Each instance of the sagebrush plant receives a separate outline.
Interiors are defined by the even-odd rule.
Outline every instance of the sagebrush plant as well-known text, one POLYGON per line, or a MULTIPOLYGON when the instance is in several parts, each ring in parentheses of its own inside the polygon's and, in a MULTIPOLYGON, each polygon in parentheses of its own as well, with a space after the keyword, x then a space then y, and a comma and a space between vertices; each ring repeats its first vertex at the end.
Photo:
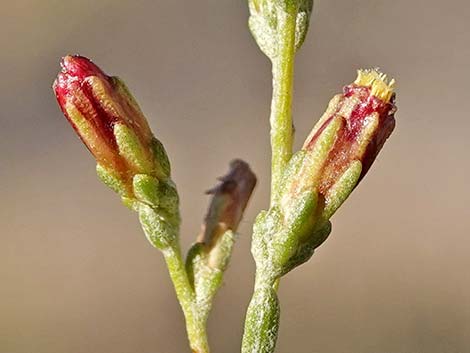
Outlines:
MULTIPOLYGON (((280 312, 277 290, 281 277, 311 258, 316 248, 324 242, 331 232, 330 218, 366 174, 394 127, 395 100, 394 83, 376 69, 358 71, 357 78, 330 101, 326 111, 314 127, 299 151, 292 153, 293 125, 291 112, 295 55, 306 37, 313 4, 312 0, 249 0, 249 27, 260 48, 272 62, 273 90, 270 119, 272 156, 271 165, 271 195, 269 207, 258 214, 253 227, 252 252, 256 265, 254 292, 248 307, 242 344, 242 353, 274 352, 278 332, 280 312)), ((237 229, 256 183, 256 177, 246 162, 236 159, 229 163, 229 171, 209 193, 212 198, 199 235, 184 259, 179 240, 180 215, 177 188, 171 177, 170 163, 164 146, 152 133, 143 112, 121 79, 106 74, 87 58, 75 55, 64 57, 61 62, 62 69, 53 86, 59 104, 64 114, 97 161, 96 169, 99 178, 119 195, 126 206, 137 212, 144 232, 150 243, 162 252, 184 314, 190 347, 194 353, 209 353, 206 325, 213 299, 221 284, 230 259, 237 229)))

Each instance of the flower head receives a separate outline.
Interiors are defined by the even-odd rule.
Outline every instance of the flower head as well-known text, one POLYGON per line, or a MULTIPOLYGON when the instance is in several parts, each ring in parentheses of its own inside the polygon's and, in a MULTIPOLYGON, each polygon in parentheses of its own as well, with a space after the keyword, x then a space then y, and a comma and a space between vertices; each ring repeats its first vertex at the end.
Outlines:
POLYGON ((313 151, 321 133, 336 119, 339 123, 334 142, 331 146, 320 177, 321 183, 320 190, 325 191, 334 183, 337 176, 342 174, 352 161, 357 160, 362 163, 361 179, 367 172, 386 140, 394 129, 395 123, 394 114, 396 110, 394 102, 396 96, 393 92, 394 80, 386 83, 386 75, 382 74, 377 70, 359 70, 357 78, 354 83, 345 87, 342 95, 338 95, 331 101, 327 112, 314 128, 305 142, 303 147, 304 151, 313 151))
POLYGON ((81 139, 96 159, 98 166, 98 171, 102 179, 122 195, 129 198, 133 197, 132 184, 133 177, 138 174, 143 174, 160 179, 165 179, 169 177, 169 164, 164 150, 160 143, 154 137, 144 116, 137 103, 125 85, 119 78, 106 75, 101 69, 87 58, 80 56, 67 56, 62 59, 61 64, 62 69, 53 85, 56 97, 62 111, 81 139))
POLYGON ((395 102, 395 95, 393 91, 394 80, 388 82, 385 75, 375 69, 371 70, 359 70, 357 78, 354 82, 343 89, 343 93, 335 96, 330 102, 327 110, 313 129, 306 140, 301 150, 293 158, 285 175, 286 187, 281 196, 281 204, 288 214, 294 208, 299 195, 308 192, 314 192, 316 201, 316 217, 327 221, 367 172, 381 149, 384 143, 394 129, 395 123, 394 114, 396 110, 395 102))

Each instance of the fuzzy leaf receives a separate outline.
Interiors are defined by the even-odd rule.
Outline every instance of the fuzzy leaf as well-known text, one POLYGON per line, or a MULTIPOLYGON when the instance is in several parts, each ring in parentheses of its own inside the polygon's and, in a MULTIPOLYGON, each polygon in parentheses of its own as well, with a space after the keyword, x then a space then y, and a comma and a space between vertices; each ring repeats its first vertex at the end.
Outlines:
POLYGON ((136 174, 133 179, 133 188, 135 196, 138 200, 147 204, 155 208, 159 206, 159 183, 158 179, 146 174, 136 174))

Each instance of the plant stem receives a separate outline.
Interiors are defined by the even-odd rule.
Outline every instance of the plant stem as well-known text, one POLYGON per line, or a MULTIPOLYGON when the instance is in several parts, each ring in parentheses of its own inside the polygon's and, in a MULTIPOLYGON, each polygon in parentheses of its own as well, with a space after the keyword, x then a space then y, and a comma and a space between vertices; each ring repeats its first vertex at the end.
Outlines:
POLYGON ((196 303, 194 290, 190 284, 187 274, 179 245, 177 243, 163 250, 164 257, 166 261, 170 276, 174 286, 178 300, 182 308, 185 318, 188 337, 193 353, 209 353, 210 351, 207 338, 206 325, 206 319, 198 312, 196 303))
POLYGON ((273 353, 276 345, 279 323, 280 312, 279 303, 276 292, 273 288, 274 284, 274 280, 269 276, 263 276, 258 273, 255 282, 255 289, 251 300, 247 310, 241 353, 273 353))
POLYGON ((292 103, 294 66, 295 44, 296 10, 294 6, 290 6, 284 11, 278 11, 278 55, 272 59, 273 90, 271 106, 271 113, 270 117, 271 133, 272 166, 271 173, 271 205, 282 185, 281 180, 282 174, 286 166, 292 155, 293 134, 292 115, 291 109, 292 103))
MULTIPOLYGON (((293 3, 285 4, 285 8, 279 8, 277 12, 277 55, 271 58, 272 62, 273 90, 270 114, 272 163, 271 172, 271 207, 275 204, 282 189, 282 175, 292 155, 293 134, 292 115, 292 105, 296 26, 297 6, 293 3)), ((279 278, 274 278, 270 275, 264 276, 257 273, 254 293, 247 311, 242 347, 242 353, 270 353, 274 352, 277 339, 280 312, 279 303, 276 292, 279 286, 279 278)), ((263 264, 263 268, 257 270, 265 270, 269 274, 271 262, 267 261, 263 264)))

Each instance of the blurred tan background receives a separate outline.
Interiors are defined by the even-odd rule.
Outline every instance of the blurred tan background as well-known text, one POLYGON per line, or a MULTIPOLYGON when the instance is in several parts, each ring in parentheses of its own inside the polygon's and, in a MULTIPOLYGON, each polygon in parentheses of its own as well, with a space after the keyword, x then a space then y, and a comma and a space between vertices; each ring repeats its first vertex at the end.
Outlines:
MULTIPOLYGON (((214 353, 239 353, 244 313, 252 290, 254 266, 249 250, 251 224, 257 212, 268 204, 269 168, 268 120, 270 100, 270 67, 247 31, 247 6, 244 0, 154 1, 58 1, 21 0, 2 3, 0 18, 1 69, 0 166, 0 353, 188 353, 182 316, 160 254, 146 242, 136 219, 94 175, 94 162, 59 112, 50 87, 59 68, 58 59, 69 52, 90 56, 109 73, 119 75, 128 83, 147 115, 154 131, 169 151, 181 199, 183 247, 187 249, 197 233, 209 200, 203 194, 227 168, 229 160, 238 156, 248 161, 259 176, 258 188, 246 214, 224 287, 219 294, 208 326, 214 353)), ((366 178, 333 219, 333 232, 311 261, 286 277, 281 284, 282 319, 277 352, 284 353, 458 353, 470 352, 470 265, 469 110, 470 4, 465 1, 317 0, 307 41, 297 57, 294 109, 298 148, 331 97, 354 78, 356 68, 378 66, 398 80, 397 128, 366 178)))

